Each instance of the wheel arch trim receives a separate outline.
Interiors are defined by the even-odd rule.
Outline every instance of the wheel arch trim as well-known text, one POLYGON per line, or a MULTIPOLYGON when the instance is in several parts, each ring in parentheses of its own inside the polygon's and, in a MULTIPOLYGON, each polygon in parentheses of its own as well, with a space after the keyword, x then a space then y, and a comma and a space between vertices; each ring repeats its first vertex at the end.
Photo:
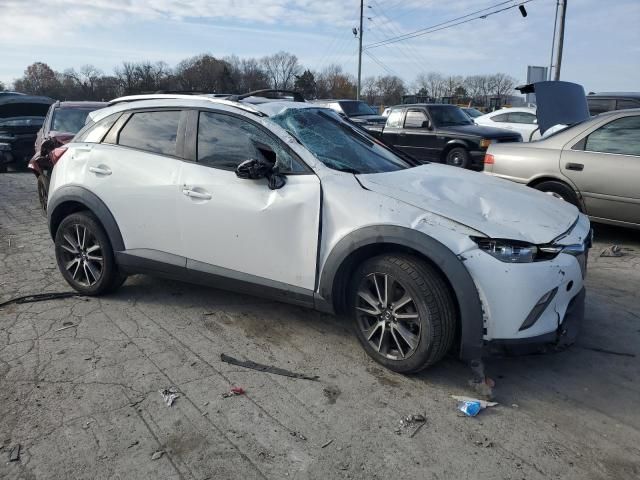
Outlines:
MULTIPOLYGON (((51 194, 48 201, 47 214, 48 225, 51 236, 55 241, 55 235, 58 227, 65 215, 68 206, 75 205, 79 205, 83 207, 82 209, 90 211, 98 220, 105 230, 114 251, 124 251, 125 247, 122 235, 114 216, 106 205, 97 195, 85 188, 77 185, 69 185, 60 188, 51 194)), ((75 207, 73 211, 78 211, 75 207)))
POLYGON ((316 297, 316 308, 334 313, 337 309, 337 295, 336 288, 341 280, 340 276, 346 273, 342 270, 353 254, 367 247, 382 244, 413 250, 434 264, 445 276, 453 291, 460 315, 460 357, 466 360, 477 359, 482 357, 484 328, 483 321, 483 311, 479 293, 471 276, 460 258, 439 241, 419 231, 406 227, 387 225, 360 228, 346 235, 332 249, 323 265, 316 297))

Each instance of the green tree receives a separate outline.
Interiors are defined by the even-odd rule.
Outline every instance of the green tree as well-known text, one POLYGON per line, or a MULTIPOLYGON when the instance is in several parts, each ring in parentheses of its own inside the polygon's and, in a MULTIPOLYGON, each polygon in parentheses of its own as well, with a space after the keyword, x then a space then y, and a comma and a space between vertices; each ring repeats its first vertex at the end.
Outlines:
POLYGON ((316 83, 314 74, 310 70, 306 69, 301 75, 297 76, 294 85, 295 90, 301 92, 306 99, 311 99, 315 98, 316 94, 316 83))

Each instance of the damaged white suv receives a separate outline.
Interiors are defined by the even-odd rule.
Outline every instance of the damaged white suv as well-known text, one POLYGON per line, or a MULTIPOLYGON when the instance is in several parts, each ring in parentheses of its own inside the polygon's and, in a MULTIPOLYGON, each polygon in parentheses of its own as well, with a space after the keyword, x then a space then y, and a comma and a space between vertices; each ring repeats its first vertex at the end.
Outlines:
POLYGON ((419 165, 329 110, 301 102, 271 101, 248 103, 240 96, 226 100, 198 96, 160 95, 144 99, 125 99, 91 114, 89 124, 61 151, 52 176, 48 204, 48 220, 59 268, 67 282, 82 294, 99 295, 118 288, 129 274, 149 273, 251 293, 351 317, 360 343, 375 360, 397 372, 413 372, 435 363, 452 349, 475 366, 491 348, 527 344, 557 344, 570 341, 583 314, 586 259, 591 237, 589 220, 573 206, 540 192, 502 180, 439 164, 419 165))

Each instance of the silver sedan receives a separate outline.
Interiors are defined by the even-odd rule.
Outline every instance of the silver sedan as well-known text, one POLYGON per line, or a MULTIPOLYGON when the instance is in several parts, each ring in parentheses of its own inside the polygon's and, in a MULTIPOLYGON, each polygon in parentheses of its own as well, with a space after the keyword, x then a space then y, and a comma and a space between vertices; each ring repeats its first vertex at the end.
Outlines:
POLYGON ((485 155, 484 173, 524 184, 566 200, 591 217, 593 221, 636 228, 640 228, 640 109, 607 112, 551 134, 541 140, 529 143, 492 144, 485 155))

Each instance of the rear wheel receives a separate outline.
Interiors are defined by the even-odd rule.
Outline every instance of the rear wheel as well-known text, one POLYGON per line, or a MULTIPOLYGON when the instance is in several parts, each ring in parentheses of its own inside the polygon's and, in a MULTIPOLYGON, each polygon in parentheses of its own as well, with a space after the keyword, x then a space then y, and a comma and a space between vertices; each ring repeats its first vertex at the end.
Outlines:
POLYGON ((558 181, 544 181, 534 186, 534 188, 541 191, 572 204, 576 206, 582 212, 582 208, 577 195, 573 189, 565 183, 558 181))
POLYGON ((87 212, 79 212, 70 215, 61 222, 57 230, 55 238, 55 250, 57 263, 64 278, 75 290, 86 295, 99 295, 117 289, 125 281, 126 277, 118 271, 113 252, 110 242, 104 230, 95 217, 87 212))
POLYGON ((416 372, 437 362, 445 355, 452 345, 455 332, 456 309, 449 288, 439 273, 429 264, 415 257, 400 255, 384 255, 367 260, 357 270, 352 278, 349 292, 351 313, 357 337, 364 348, 373 359, 393 371, 404 373, 416 372))
POLYGON ((461 147, 455 147, 448 152, 445 158, 446 164, 462 168, 468 168, 470 161, 470 157, 469 153, 465 148, 461 147))
POLYGON ((50 180, 46 173, 43 172, 42 174, 38 175, 37 180, 38 197, 42 212, 45 216, 47 212, 47 206, 49 186, 50 180))

